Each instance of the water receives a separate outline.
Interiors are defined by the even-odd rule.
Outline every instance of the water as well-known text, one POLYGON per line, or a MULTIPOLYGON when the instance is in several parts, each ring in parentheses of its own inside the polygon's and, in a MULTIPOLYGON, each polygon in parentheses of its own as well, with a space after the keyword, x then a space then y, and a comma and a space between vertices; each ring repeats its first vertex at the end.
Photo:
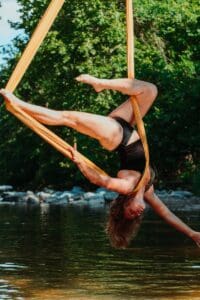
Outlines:
MULTIPOLYGON (((72 206, 59 206, 49 207, 45 205, 41 207, 31 206, 6 206, 0 206, 0 299, 13 299, 20 300, 24 299, 51 300, 75 299, 79 300, 117 300, 122 299, 155 300, 187 300, 200 300, 200 249, 181 234, 177 233, 154 216, 148 215, 144 222, 137 238, 128 250, 115 250, 111 248, 104 233, 104 224, 106 216, 106 208, 102 207, 96 208, 72 206)), ((198 229, 198 218, 190 216, 189 223, 198 229)))

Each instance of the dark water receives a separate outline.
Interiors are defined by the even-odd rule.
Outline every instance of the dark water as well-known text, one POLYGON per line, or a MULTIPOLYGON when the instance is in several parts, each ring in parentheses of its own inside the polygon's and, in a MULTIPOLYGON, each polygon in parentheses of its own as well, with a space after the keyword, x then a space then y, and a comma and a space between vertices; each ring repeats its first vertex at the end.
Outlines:
MULTIPOLYGON (((38 207, 14 206, 0 206, 0 299, 43 299, 57 300, 64 299, 98 299, 102 300, 111 299, 139 299, 149 300, 154 299, 165 300, 172 299, 189 300, 200 299, 200 250, 192 242, 163 223, 157 218, 148 215, 142 226, 139 235, 128 250, 112 250, 106 238, 103 225, 105 221, 106 211, 104 207, 98 208, 65 206, 61 207, 57 206, 51 207, 46 206, 38 207)), ((188 220, 190 224, 198 228, 197 222, 199 218, 195 217, 188 220)))

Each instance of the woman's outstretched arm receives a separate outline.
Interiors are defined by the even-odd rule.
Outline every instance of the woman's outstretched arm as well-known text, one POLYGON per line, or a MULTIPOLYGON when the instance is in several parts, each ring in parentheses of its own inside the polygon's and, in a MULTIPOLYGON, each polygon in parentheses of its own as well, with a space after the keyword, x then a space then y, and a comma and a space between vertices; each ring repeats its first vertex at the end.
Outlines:
POLYGON ((96 92, 100 92, 104 90, 104 89, 115 90, 127 95, 132 96, 138 96, 144 93, 147 89, 148 93, 151 93, 155 98, 157 94, 157 89, 155 85, 151 83, 135 79, 124 78, 110 79, 102 79, 86 74, 82 74, 76 78, 77 81, 91 85, 92 85, 96 92))
POLYGON ((162 218, 169 224, 179 231, 183 233, 195 241, 198 246, 200 247, 200 232, 197 232, 187 225, 173 213, 167 208, 167 207, 159 198, 154 192, 154 190, 152 186, 144 195, 145 200, 146 200, 159 216, 162 218))

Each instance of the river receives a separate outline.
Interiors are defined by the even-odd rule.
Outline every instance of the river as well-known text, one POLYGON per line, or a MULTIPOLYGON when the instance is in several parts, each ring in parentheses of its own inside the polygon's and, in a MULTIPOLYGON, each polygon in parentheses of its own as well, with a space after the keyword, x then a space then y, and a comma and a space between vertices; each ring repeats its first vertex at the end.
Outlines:
MULTIPOLYGON (((94 207, 73 205, 57 206, 43 205, 39 206, 13 205, 0 205, 0 299, 10 299, 21 300, 25 299, 54 300, 74 299, 79 300, 119 300, 123 299, 142 300, 195 300, 200 299, 200 249, 191 241, 164 223, 157 217, 150 213, 146 216, 136 239, 127 250, 116 250, 111 248, 104 232, 104 226, 108 207, 94 207)), ((199 217, 183 216, 184 220, 197 229, 199 217)))

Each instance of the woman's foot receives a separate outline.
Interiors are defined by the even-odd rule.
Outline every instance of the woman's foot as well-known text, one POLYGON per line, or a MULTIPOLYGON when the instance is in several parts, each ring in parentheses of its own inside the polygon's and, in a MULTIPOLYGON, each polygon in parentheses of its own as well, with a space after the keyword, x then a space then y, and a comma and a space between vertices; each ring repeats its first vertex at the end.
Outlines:
POLYGON ((100 92, 105 89, 103 84, 103 80, 97 78, 93 76, 87 74, 83 74, 75 78, 79 82, 85 83, 91 85, 92 85, 96 92, 100 92))
POLYGON ((126 78, 118 79, 100 79, 90 75, 86 74, 82 74, 76 78, 77 81, 91 85, 92 85, 96 92, 100 92, 104 90, 105 89, 115 90, 128 95, 135 95, 135 96, 141 93, 141 85, 140 81, 126 78))

